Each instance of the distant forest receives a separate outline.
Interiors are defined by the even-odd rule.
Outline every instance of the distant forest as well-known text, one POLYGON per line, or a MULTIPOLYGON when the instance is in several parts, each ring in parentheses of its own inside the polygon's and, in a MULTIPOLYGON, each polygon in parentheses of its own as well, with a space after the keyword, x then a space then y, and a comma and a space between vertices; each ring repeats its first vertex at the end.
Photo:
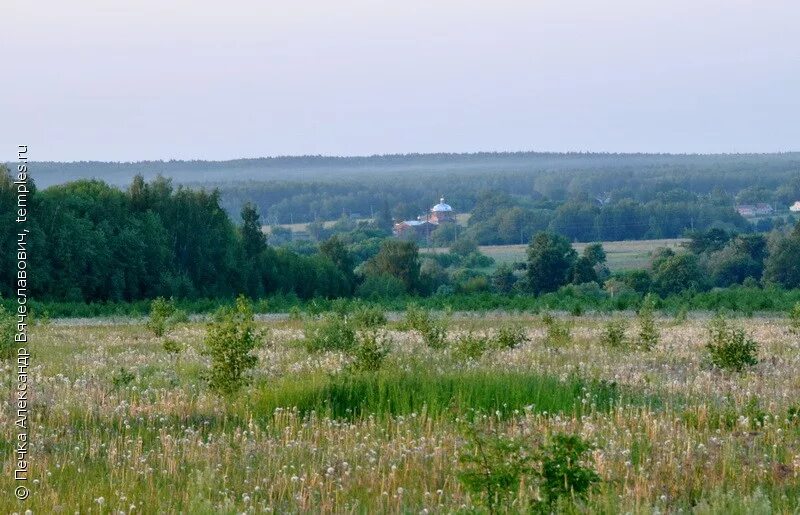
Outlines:
MULTIPOLYGON (((757 230, 767 231, 788 216, 788 205, 800 199, 800 153, 713 155, 549 153, 418 154, 358 157, 282 157, 214 162, 200 161, 151 161, 136 163, 31 163, 39 188, 82 178, 98 178, 109 184, 126 187, 137 173, 149 180, 164 174, 176 185, 219 190, 220 206, 235 220, 246 202, 254 203, 264 223, 272 225, 354 218, 370 218, 385 212, 396 220, 411 219, 424 212, 443 195, 458 212, 472 212, 469 235, 480 244, 526 243, 537 230, 550 229, 576 241, 612 240, 678 237, 688 230, 714 227, 742 231, 752 226, 733 209, 736 204, 770 203, 780 216, 758 221, 757 230)), ((437 233, 435 241, 446 245, 454 235, 437 233)))

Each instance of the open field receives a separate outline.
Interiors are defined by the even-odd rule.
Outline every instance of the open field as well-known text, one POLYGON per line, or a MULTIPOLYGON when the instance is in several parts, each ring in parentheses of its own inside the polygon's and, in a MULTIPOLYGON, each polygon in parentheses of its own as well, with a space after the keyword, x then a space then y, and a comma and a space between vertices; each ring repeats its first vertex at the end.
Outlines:
MULTIPOLYGON (((658 239, 653 240, 618 241, 601 242, 607 255, 607 262, 609 269, 613 271, 645 268, 649 262, 651 252, 660 247, 668 247, 677 250, 686 239, 658 239)), ((526 245, 501 245, 497 246, 480 246, 481 252, 495 259, 497 263, 521 262, 526 260, 526 245)), ((572 245, 579 253, 589 244, 585 243, 576 243, 572 245)))
MULTIPOLYGON (((186 347, 177 359, 140 325, 70 327, 53 325, 32 328, 32 364, 31 495, 24 507, 9 494, 0 498, 0 510, 39 513, 252 513, 256 512, 405 513, 447 513, 472 509, 476 501, 457 478, 466 438, 460 422, 475 407, 487 414, 476 422, 481 428, 536 443, 558 432, 577 434, 596 445, 591 464, 602 480, 579 510, 595 512, 795 513, 800 507, 800 423, 787 417, 791 407, 800 404, 800 336, 790 333, 785 319, 748 319, 740 321, 760 344, 760 363, 742 374, 712 369, 705 360, 706 320, 658 319, 662 341, 651 351, 605 347, 600 340, 606 318, 572 318, 572 338, 558 345, 547 344, 541 316, 452 319, 446 349, 427 348, 416 332, 389 325, 390 351, 382 371, 356 374, 346 370, 352 358, 338 351, 309 354, 301 344, 303 322, 283 320, 260 323, 267 331, 253 383, 233 399, 223 400, 208 391, 201 377, 208 359, 200 354, 206 326, 192 322, 174 329, 169 336, 186 347), (489 351, 471 360, 460 354, 457 340, 468 331, 491 334, 510 322, 523 328, 529 341, 511 349, 489 351)), ((532 483, 522 483, 508 511, 525 511, 540 493, 532 483)), ((16 434, 10 410, 2 410, 2 438, 8 453, 16 434)), ((13 491, 11 459, 5 461, 0 489, 13 491)), ((8 363, 3 366, 3 394, 9 399, 12 370, 8 363)))

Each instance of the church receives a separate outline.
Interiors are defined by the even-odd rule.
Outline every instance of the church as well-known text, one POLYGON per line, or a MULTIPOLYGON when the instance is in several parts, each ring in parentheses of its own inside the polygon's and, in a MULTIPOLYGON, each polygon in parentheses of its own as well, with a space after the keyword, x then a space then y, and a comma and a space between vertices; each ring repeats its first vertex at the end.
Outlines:
POLYGON ((423 238, 427 238, 433 230, 443 223, 455 223, 456 220, 453 208, 445 202, 445 198, 441 197, 439 203, 432 207, 428 213, 420 216, 415 220, 408 220, 395 223, 393 231, 395 236, 400 237, 423 238))

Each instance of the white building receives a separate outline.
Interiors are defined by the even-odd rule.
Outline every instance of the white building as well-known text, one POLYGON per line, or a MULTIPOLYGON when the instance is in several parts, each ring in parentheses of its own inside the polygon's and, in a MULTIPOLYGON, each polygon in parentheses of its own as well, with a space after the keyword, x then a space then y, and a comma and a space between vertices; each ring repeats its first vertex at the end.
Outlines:
POLYGON ((797 201, 789 208, 791 212, 800 212, 800 200, 798 201, 797 201))

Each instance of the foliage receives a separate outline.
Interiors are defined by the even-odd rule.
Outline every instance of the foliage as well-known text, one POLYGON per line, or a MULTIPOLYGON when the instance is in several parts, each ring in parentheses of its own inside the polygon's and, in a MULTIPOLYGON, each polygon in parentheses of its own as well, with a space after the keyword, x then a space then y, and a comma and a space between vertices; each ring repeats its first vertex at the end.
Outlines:
POLYGON ((548 313, 547 313, 541 317, 546 329, 546 333, 545 344, 552 346, 562 346, 568 344, 571 338, 571 327, 569 321, 560 321, 555 317, 548 313))
POLYGON ((258 359, 252 352, 261 346, 263 335, 256 327, 251 305, 244 297, 240 295, 234 307, 223 307, 216 312, 208 325, 203 349, 201 354, 210 358, 210 368, 205 377, 211 389, 222 395, 232 395, 249 382, 248 371, 256 366, 258 359))
POLYGON ((561 286, 569 282, 569 275, 577 258, 577 254, 567 239, 562 236, 553 233, 541 232, 536 235, 530 244, 527 251, 528 257, 527 276, 529 288, 536 294, 551 292, 556 290, 561 286))
POLYGON ((356 328, 352 319, 346 315, 332 312, 325 315, 318 321, 307 326, 305 330, 304 346, 309 353, 329 351, 343 351, 347 352, 353 349, 356 344, 356 328))
POLYGON ((184 311, 176 308, 173 298, 168 300, 162 297, 158 297, 151 302, 150 312, 146 326, 155 336, 160 337, 167 333, 179 324, 188 322, 188 314, 184 311))
POLYGON ((162 346, 164 350, 169 354, 176 356, 180 354, 183 349, 183 345, 179 342, 169 338, 164 339, 162 346))
POLYGON ((494 346, 499 349, 510 349, 518 347, 525 344, 528 340, 527 334, 523 327, 507 324, 500 327, 494 339, 494 346))
POLYGON ((712 364, 718 368, 742 372, 745 368, 757 364, 758 345, 756 341, 749 337, 742 328, 731 327, 723 316, 719 315, 709 324, 709 340, 706 346, 712 364))
POLYGON ((536 459, 528 446, 526 441, 520 438, 512 438, 495 431, 489 432, 480 430, 473 424, 467 424, 465 428, 466 442, 459 455, 460 468, 457 477, 476 505, 486 507, 489 513, 496 513, 500 508, 510 511, 523 481, 536 473, 536 459))
POLYGON ((626 332, 627 322, 623 319, 618 318, 608 321, 605 325, 602 340, 603 344, 609 347, 616 348, 622 348, 627 346, 626 332))
POLYGON ((469 331, 458 336, 453 346, 454 355, 466 360, 475 360, 481 357, 485 352, 491 348, 492 343, 486 334, 478 334, 472 331, 469 331))
POLYGON ((420 285, 420 265, 418 248, 415 242, 387 239, 381 245, 378 254, 368 260, 363 267, 363 272, 366 277, 390 276, 400 280, 403 284, 406 292, 412 292, 417 291, 420 285))
POLYGON ((648 294, 644 299, 637 313, 637 318, 639 327, 638 340, 638 346, 644 350, 652 350, 658 343, 660 339, 660 332, 656 323, 654 310, 655 306, 655 301, 654 296, 648 294))
POLYGON ((130 385, 135 379, 135 375, 130 371, 124 367, 120 367, 114 374, 112 377, 112 384, 115 389, 119 389, 124 388, 130 385))
POLYGON ((797 302, 793 307, 789 314, 790 326, 791 331, 796 334, 800 333, 800 302, 797 302))
POLYGON ((447 321, 433 315, 430 311, 421 308, 418 306, 412 305, 407 308, 404 324, 400 327, 418 331, 422 337, 424 342, 431 348, 438 349, 444 348, 447 344, 447 321))
POLYGON ((592 487, 601 480, 599 475, 587 464, 591 462, 591 451, 595 448, 577 435, 556 434, 551 437, 550 442, 541 448, 541 478, 540 489, 542 500, 547 506, 549 512, 561 499, 578 500, 585 500, 592 487))
POLYGON ((359 332, 356 338, 357 342, 352 352, 354 359, 351 365, 353 370, 360 371, 374 372, 380 369, 391 348, 391 340, 387 333, 381 332, 374 328, 359 332))
POLYGON ((357 328, 375 328, 383 326, 387 324, 387 318, 384 310, 378 306, 370 306, 360 305, 351 313, 351 317, 354 324, 357 328))

